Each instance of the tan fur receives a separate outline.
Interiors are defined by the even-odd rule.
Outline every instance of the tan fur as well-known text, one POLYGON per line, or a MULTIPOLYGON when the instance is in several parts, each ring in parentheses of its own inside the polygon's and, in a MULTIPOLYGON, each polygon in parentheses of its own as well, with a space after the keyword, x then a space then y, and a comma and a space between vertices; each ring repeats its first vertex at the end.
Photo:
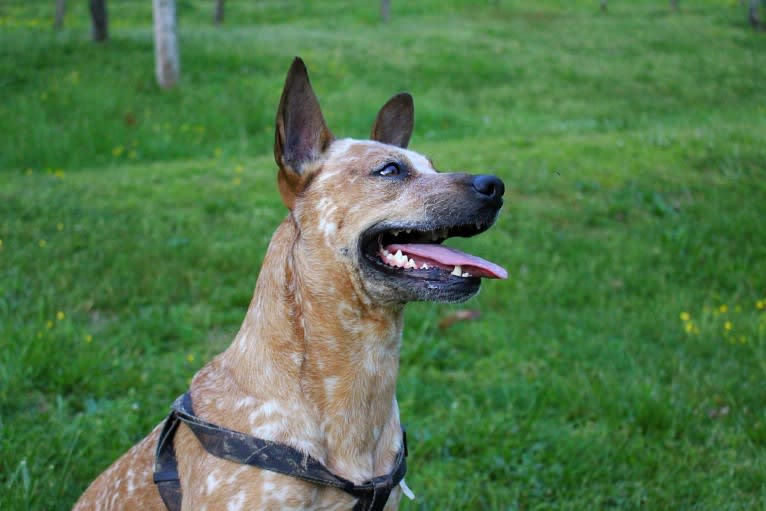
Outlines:
MULTIPOLYGON (((317 458, 336 474, 358 483, 389 472, 401 447, 401 432, 395 392, 401 339, 403 303, 389 299, 361 276, 357 245, 361 231, 394 215, 401 220, 424 219, 460 194, 458 174, 436 174, 427 158, 411 151, 376 141, 335 140, 324 125, 317 105, 310 108, 312 126, 320 131, 310 146, 288 154, 290 119, 284 112, 296 100, 288 95, 291 80, 300 82, 290 72, 277 123, 276 159, 280 166, 278 186, 290 213, 273 235, 244 321, 230 347, 196 373, 190 387, 195 413, 206 420, 265 439, 286 443, 317 458), (370 178, 371 169, 392 160, 406 162, 412 177, 406 186, 393 186, 389 180, 370 178)), ((229 462, 207 454, 185 424, 180 426, 175 442, 185 510, 226 511, 273 509, 350 509, 356 500, 341 491, 305 483, 293 478, 229 462)), ((75 505, 74 510, 165 510, 151 477, 159 427, 96 479, 75 505)), ((410 119, 401 130, 377 123, 372 131, 406 146, 412 126, 410 119)), ((411 115, 411 98, 401 96, 389 102, 397 111, 379 113, 379 120, 411 115)), ((386 510, 397 510, 401 492, 398 486, 391 494, 386 510)), ((310 87, 300 98, 311 103, 310 87)))

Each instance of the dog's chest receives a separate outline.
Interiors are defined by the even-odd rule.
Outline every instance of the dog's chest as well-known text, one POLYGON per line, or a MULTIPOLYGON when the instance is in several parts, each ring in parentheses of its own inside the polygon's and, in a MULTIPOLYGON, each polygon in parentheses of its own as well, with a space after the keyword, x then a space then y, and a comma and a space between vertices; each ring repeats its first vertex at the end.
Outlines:
MULTIPOLYGON (((316 510, 351 509, 356 500, 342 491, 305 482, 292 477, 235 463, 212 456, 206 452, 194 435, 184 426, 177 434, 176 445, 183 488, 183 509, 208 511, 219 510, 296 509, 316 510)), ((322 429, 324 423, 307 404, 306 399, 279 399, 279 392, 266 388, 254 393, 244 393, 217 361, 213 361, 195 376, 191 391, 196 414, 210 422, 263 439, 287 444, 328 464, 326 431, 322 429)), ((386 466, 382 471, 390 470, 389 461, 398 450, 394 435, 388 431, 398 427, 398 419, 388 424, 381 436, 390 447, 382 450, 381 455, 369 457, 361 464, 353 458, 328 460, 345 476, 351 477, 362 472, 368 479, 379 465, 386 466)), ((398 487, 392 492, 386 510, 397 509, 400 491, 398 487)))

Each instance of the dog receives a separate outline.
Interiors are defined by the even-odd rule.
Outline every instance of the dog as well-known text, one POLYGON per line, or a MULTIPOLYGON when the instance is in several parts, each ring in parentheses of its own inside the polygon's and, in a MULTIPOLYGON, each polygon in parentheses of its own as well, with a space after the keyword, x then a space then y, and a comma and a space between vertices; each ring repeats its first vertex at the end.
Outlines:
POLYGON ((288 73, 276 117, 275 153, 279 194, 289 212, 271 239, 244 322, 229 348, 194 375, 185 404, 178 400, 170 417, 114 463, 91 484, 75 505, 73 510, 167 510, 223 511, 281 509, 397 509, 402 493, 411 494, 403 479, 405 446, 395 394, 405 303, 413 301, 461 302, 478 293, 482 278, 507 278, 507 272, 498 265, 440 244, 450 236, 471 237, 492 227, 503 203, 504 183, 495 176, 437 172, 429 159, 407 148, 414 124, 413 98, 405 92, 394 96, 379 111, 368 140, 336 139, 326 124, 303 61, 296 57, 288 73), (287 470, 252 464, 253 452, 239 460, 212 452, 195 428, 204 423, 212 430, 225 430, 229 436, 218 442, 232 452, 231 439, 258 443, 257 453, 287 470), (320 476, 300 477, 315 469, 341 484, 326 484, 320 476), (175 492, 168 501, 161 488, 170 478, 175 492), (172 460, 172 470, 166 470, 165 458, 172 460))

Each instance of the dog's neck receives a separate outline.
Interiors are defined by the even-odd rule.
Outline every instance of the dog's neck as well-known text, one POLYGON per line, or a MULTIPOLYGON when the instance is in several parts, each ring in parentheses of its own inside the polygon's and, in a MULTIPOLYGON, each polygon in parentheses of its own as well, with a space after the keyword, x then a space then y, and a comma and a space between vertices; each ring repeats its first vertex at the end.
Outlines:
POLYGON ((386 471, 399 446, 399 421, 395 395, 402 327, 402 308, 380 307, 367 300, 363 289, 341 267, 300 245, 305 242, 292 218, 288 218, 275 233, 264 261, 253 298, 240 332, 232 345, 223 356, 238 385, 249 395, 260 395, 259 389, 266 389, 285 405, 302 407, 318 428, 323 457, 331 470, 350 479, 362 480, 386 471))

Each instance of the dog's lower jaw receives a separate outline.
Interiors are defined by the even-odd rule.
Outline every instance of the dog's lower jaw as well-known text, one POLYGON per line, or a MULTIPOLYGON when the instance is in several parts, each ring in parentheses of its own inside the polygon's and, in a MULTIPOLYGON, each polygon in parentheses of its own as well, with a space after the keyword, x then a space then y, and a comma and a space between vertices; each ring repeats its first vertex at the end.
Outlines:
MULTIPOLYGON (((403 318, 401 306, 379 307, 357 292, 358 286, 339 270, 314 268, 315 260, 300 256, 306 251, 294 245, 301 242, 294 222, 289 217, 275 233, 262 267, 255 294, 242 327, 231 347, 218 358, 244 396, 252 398, 250 406, 237 413, 246 432, 294 445, 319 459, 339 475, 357 483, 389 471, 401 444, 398 408, 395 396, 403 318)), ((204 380, 195 380, 191 387, 204 386, 206 396, 211 390, 204 380)), ((226 420, 232 415, 232 410, 226 410, 226 420)), ((213 416, 222 413, 211 408, 213 416)))

